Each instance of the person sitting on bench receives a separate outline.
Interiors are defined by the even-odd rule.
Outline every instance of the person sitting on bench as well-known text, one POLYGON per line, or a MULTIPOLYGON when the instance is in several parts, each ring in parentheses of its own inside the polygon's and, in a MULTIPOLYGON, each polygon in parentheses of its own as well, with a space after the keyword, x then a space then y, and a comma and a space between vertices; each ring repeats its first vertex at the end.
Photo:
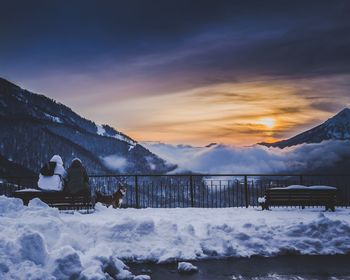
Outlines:
POLYGON ((64 169, 62 158, 58 155, 54 155, 48 163, 47 163, 41 168, 39 176, 38 185, 39 189, 43 190, 44 191, 62 191, 64 187, 64 183, 67 175, 65 168, 64 169))
POLYGON ((87 174, 86 170, 82 164, 81 160, 78 158, 74 158, 68 170, 67 180, 68 179, 65 191, 66 192, 73 195, 84 195, 89 196, 90 194, 89 183, 89 178, 87 174))

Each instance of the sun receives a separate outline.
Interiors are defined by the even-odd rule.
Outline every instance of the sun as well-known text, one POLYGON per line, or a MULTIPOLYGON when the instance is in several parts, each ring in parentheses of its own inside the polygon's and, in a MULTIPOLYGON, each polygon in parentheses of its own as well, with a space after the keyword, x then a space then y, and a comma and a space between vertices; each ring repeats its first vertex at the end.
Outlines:
POLYGON ((276 120, 274 118, 266 117, 267 118, 262 118, 258 120, 257 124, 260 124, 266 126, 268 128, 273 128, 275 126, 276 120))

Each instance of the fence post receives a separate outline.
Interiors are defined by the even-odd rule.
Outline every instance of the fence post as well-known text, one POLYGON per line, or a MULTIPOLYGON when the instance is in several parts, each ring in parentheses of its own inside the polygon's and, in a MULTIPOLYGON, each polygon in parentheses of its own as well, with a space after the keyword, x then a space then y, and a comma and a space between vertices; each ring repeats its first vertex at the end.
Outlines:
POLYGON ((300 185, 303 185, 303 175, 300 175, 299 177, 299 181, 300 185))
POLYGON ((193 177, 194 176, 190 175, 190 191, 191 203, 191 207, 194 207, 194 197, 193 182, 193 177))
POLYGON ((139 194, 138 181, 138 177, 139 176, 135 175, 135 190, 136 206, 137 210, 139 207, 139 194))
POLYGON ((19 190, 21 189, 21 179, 19 178, 17 178, 17 188, 14 189, 19 190))
POLYGON ((246 174, 244 177, 245 196, 245 201, 246 207, 247 209, 249 205, 248 200, 248 179, 246 174))

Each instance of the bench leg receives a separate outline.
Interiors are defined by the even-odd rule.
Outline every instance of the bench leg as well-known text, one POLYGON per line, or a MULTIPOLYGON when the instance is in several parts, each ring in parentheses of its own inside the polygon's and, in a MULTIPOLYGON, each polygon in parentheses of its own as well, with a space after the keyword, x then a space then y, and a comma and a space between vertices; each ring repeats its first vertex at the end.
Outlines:
POLYGON ((28 199, 21 199, 23 200, 23 204, 26 206, 28 206, 30 200, 28 199))

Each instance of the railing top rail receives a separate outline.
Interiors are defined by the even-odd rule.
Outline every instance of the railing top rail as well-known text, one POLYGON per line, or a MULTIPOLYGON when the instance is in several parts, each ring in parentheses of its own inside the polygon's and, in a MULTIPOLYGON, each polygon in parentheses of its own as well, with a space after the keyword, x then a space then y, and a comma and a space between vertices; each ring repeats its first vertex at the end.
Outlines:
MULTIPOLYGON (((252 173, 248 174, 240 173, 224 173, 210 174, 202 173, 204 174, 196 173, 188 173, 186 174, 93 174, 87 175, 91 178, 112 177, 172 177, 229 177, 302 177, 350 177, 350 174, 306 174, 308 173, 303 174, 273 173, 275 174, 252 173)), ((0 174, 0 179, 35 179, 39 176, 1 176, 0 174)))
POLYGON ((185 174, 108 174, 104 175, 100 174, 92 174, 88 176, 91 177, 118 177, 122 176, 129 177, 133 177, 137 176, 140 177, 176 177, 188 177, 193 176, 210 177, 208 176, 217 177, 246 177, 244 176, 251 177, 286 177, 290 176, 291 177, 310 176, 315 177, 313 176, 322 177, 350 177, 350 174, 290 174, 286 173, 276 174, 277 173, 271 174, 253 173, 249 174, 239 173, 212 173, 214 174, 208 173, 202 173, 204 174, 198 173, 187 173, 185 174))

